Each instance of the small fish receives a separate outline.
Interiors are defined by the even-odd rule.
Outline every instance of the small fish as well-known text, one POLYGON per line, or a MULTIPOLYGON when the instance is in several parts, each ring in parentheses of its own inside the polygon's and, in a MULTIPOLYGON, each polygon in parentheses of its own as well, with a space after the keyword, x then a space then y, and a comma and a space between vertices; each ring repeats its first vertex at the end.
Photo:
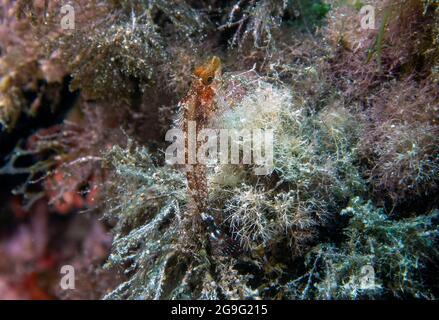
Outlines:
MULTIPOLYGON (((221 78, 221 62, 219 58, 214 56, 205 63, 195 69, 193 74, 194 78, 187 96, 180 103, 181 114, 179 123, 188 138, 188 126, 190 120, 196 122, 196 137, 202 129, 208 128, 216 116, 217 108, 216 95, 220 86, 221 78)), ((188 192, 190 196, 189 213, 197 221, 200 217, 209 235, 210 242, 213 250, 226 255, 236 256, 242 251, 237 243, 217 226, 213 217, 209 215, 208 197, 209 193, 207 178, 207 169, 204 164, 196 163, 188 167, 187 176, 188 192)), ((202 143, 197 141, 196 146, 196 155, 202 143)), ((188 154, 186 154, 186 162, 188 165, 188 154)), ((188 141, 186 141, 186 150, 188 150, 188 141)))
MULTIPOLYGON (((202 129, 207 127, 211 119, 214 117, 216 109, 216 101, 215 97, 218 88, 221 75, 221 62, 219 58, 214 56, 205 63, 194 70, 194 79, 188 94, 180 103, 180 109, 182 113, 180 124, 187 137, 188 135, 188 122, 193 120, 196 124, 196 137, 202 129)), ((197 163, 188 168, 187 175, 188 188, 192 199, 192 205, 195 209, 193 214, 200 214, 207 211, 208 189, 207 180, 206 165, 197 163)), ((197 142, 196 149, 197 152, 202 142, 197 142)), ((186 154, 186 163, 189 163, 188 158, 188 154, 186 154)), ((186 140, 186 150, 188 150, 188 143, 186 140)))

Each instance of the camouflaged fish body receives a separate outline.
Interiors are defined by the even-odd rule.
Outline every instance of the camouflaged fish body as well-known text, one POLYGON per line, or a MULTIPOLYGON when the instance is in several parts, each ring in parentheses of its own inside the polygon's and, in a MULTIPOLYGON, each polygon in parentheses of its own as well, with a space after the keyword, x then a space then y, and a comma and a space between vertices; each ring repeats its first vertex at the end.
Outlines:
MULTIPOLYGON (((185 134, 185 146, 186 152, 185 159, 188 191, 191 199, 189 205, 189 214, 202 221, 206 229, 209 234, 209 238, 214 250, 218 250, 227 255, 234 255, 240 251, 239 246, 217 226, 214 219, 209 213, 209 206, 208 202, 209 192, 209 188, 207 180, 207 168, 205 164, 197 163, 189 164, 188 146, 189 124, 192 120, 196 125, 196 138, 202 129, 210 128, 216 118, 217 106, 217 93, 220 87, 221 75, 221 63, 219 58, 215 56, 201 66, 195 69, 194 74, 194 79, 192 83, 188 95, 179 103, 180 111, 180 116, 178 120, 178 124, 185 134)), ((197 141, 196 144, 196 155, 202 143, 197 141)))

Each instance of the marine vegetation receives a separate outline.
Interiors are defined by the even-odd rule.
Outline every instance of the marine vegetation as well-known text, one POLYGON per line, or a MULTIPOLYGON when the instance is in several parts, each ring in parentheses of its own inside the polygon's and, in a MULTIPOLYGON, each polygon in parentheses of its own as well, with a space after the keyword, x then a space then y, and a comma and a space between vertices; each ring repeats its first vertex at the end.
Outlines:
POLYGON ((439 122, 439 2, 435 0, 236 0, 232 1, 102 0, 42 1, 0 0, 0 256, 0 299, 382 299, 436 299, 439 294, 439 122), (66 264, 76 270, 75 290, 63 290, 60 271, 66 264))

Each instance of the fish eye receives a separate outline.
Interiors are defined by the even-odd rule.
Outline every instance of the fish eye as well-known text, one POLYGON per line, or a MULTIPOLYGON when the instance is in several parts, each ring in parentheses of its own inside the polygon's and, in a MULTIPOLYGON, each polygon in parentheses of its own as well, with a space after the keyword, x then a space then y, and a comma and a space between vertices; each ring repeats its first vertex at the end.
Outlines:
POLYGON ((212 83, 214 78, 213 76, 210 76, 206 79, 205 84, 207 84, 207 85, 212 83))

